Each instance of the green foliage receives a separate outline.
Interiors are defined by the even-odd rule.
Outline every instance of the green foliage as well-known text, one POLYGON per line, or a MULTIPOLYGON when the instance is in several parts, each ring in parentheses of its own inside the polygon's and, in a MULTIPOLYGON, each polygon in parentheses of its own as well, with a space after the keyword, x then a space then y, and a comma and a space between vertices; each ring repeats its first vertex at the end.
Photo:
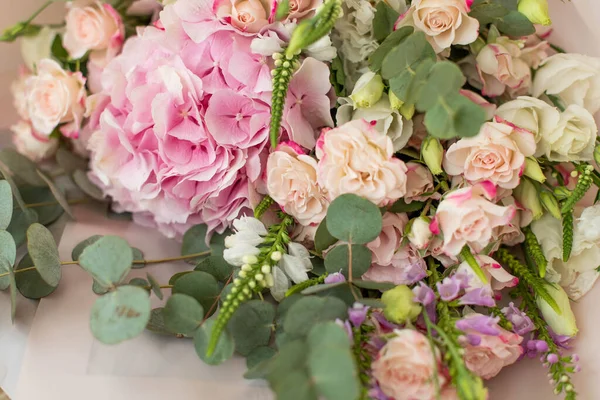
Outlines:
POLYGON ((510 0, 476 0, 473 4, 471 8, 470 16, 478 19, 482 26, 490 24, 494 24, 498 29, 502 33, 509 36, 518 37, 530 35, 535 33, 535 27, 524 14, 517 12, 516 1, 510 0))
POLYGON ((93 244, 103 237, 102 235, 94 235, 78 243, 72 251, 71 256, 73 261, 78 261, 80 256, 83 252, 89 245, 93 244))
POLYGON ((72 176, 73 180, 78 187, 87 195, 96 200, 103 201, 105 197, 101 190, 95 185, 91 182, 87 176, 86 172, 79 170, 74 171, 72 176))
POLYGON ((393 289, 396 285, 392 283, 388 282, 379 282, 359 280, 352 280, 352 284, 357 287, 370 290, 374 290, 385 291, 393 289))
POLYGON ((272 304, 258 300, 251 300, 241 305, 232 316, 228 325, 228 330, 232 334, 235 344, 235 350, 243 356, 247 356, 254 350, 268 345, 274 328, 275 308, 272 304))
POLYGON ((82 268, 92 275, 95 280, 102 286, 106 288, 110 288, 122 282, 131 269, 133 258, 132 250, 128 243, 122 238, 115 236, 104 236, 85 248, 79 258, 79 263, 82 268))
POLYGON ((233 272, 233 267, 224 260, 222 256, 210 256, 199 262, 195 268, 195 271, 202 271, 208 273, 214 277, 217 281, 225 283, 231 276, 233 272))
POLYGON ((37 174, 45 181, 47 185, 50 189, 56 200, 64 210, 70 217, 74 219, 74 216, 72 212, 68 202, 62 190, 48 177, 40 171, 38 169, 37 174))
POLYGON ((68 150, 64 147, 59 147, 56 153, 55 157, 58 164, 66 173, 71 174, 75 173, 78 170, 82 172, 88 169, 88 161, 78 156, 73 152, 68 150))
POLYGON ((276 350, 270 347, 265 346, 261 346, 256 348, 249 353, 246 358, 247 369, 250 370, 259 364, 270 359, 277 354, 276 350))
POLYGON ((190 296, 184 294, 174 293, 168 300, 162 312, 163 321, 166 328, 173 333, 178 334, 183 334, 188 335, 193 333, 201 324, 204 318, 204 310, 197 300, 190 296))
POLYGON ((116 344, 137 336, 144 330, 150 318, 151 306, 150 300, 148 294, 144 289, 134 286, 119 286, 116 290, 98 298, 92 308, 91 313, 90 327, 93 334, 100 342, 107 344, 116 344))
POLYGON ((12 218, 13 210, 13 197, 11 187, 7 181, 3 180, 4 181, 0 181, 0 229, 6 230, 10 224, 12 218))
POLYGON ((200 303, 207 316, 210 316, 215 310, 213 306, 217 299, 221 291, 221 289, 216 279, 211 275, 205 272, 197 271, 185 275, 177 279, 172 290, 172 294, 180 293, 190 296, 200 303))
POLYGON ((345 194, 336 198, 330 205, 328 209, 326 218, 327 228, 333 237, 346 242, 354 244, 362 244, 370 242, 379 236, 382 229, 382 219, 381 214, 377 206, 369 201, 353 194, 345 194))
POLYGON ((528 227, 524 229, 526 250, 527 254, 529 254, 532 259, 537 267, 541 278, 545 278, 548 262, 544 255, 541 247, 535 235, 531 229, 528 227))
POLYGON ((19 188, 21 194, 24 201, 28 204, 33 204, 48 203, 48 205, 42 206, 37 206, 33 209, 27 209, 37 214, 37 222, 45 226, 47 226, 57 220, 62 215, 64 211, 60 204, 50 204, 56 202, 56 200, 50 189, 46 187, 25 186, 19 188))
POLYGON ((20 247, 26 240, 26 236, 27 230, 32 224, 37 223, 39 218, 37 213, 31 209, 25 208, 24 210, 18 209, 14 210, 13 217, 9 226, 7 230, 13 237, 18 247, 20 247))
POLYGON ((283 325, 285 331, 297 337, 302 337, 307 335, 311 327, 320 322, 327 321, 333 321, 338 318, 344 321, 347 317, 347 305, 339 299, 331 297, 320 298, 322 297, 307 296, 299 299, 292 304, 286 315, 283 325))
POLYGON ((285 56, 289 59, 294 56, 296 56, 304 49, 316 42, 324 36, 328 34, 333 27, 335 22, 342 12, 342 0, 326 0, 314 17, 304 20, 297 25, 291 36, 288 47, 285 52, 285 56))
POLYGON ((392 205, 388 210, 389 212, 396 213, 407 213, 419 211, 423 209, 425 205, 425 202, 415 201, 410 202, 412 203, 407 204, 404 199, 400 199, 393 203, 392 205))
POLYGON ((12 267, 11 263, 2 255, 0 255, 0 290, 6 290, 10 285, 10 271, 12 267))
POLYGON ((50 231, 42 225, 35 223, 30 226, 27 232, 27 246, 29 254, 37 270, 44 281, 49 285, 55 287, 58 285, 62 274, 61 263, 56 243, 50 231))
POLYGON ((275 202, 273 198, 267 195, 266 195, 256 207, 254 211, 254 216, 256 219, 260 219, 264 214, 275 202))
POLYGON ((563 215, 562 225, 563 229, 563 262, 567 262, 570 258, 573 246, 574 228, 574 221, 573 210, 571 210, 564 214, 563 215))
POLYGON ((216 321, 213 319, 209 319, 197 330, 194 336, 194 343, 196 352, 201 359, 206 363, 210 365, 218 365, 231 358, 233 355, 235 348, 235 344, 231 334, 227 331, 223 332, 221 330, 216 337, 218 339, 212 352, 208 354, 209 345, 215 335, 214 331, 216 328, 216 321))
POLYGON ((377 3, 375 15, 373 21, 373 33, 376 40, 380 42, 384 40, 392 33, 396 20, 399 18, 400 14, 385 2, 383 1, 377 3))
POLYGON ((354 278, 360 278, 370 268, 372 260, 372 253, 368 248, 363 245, 349 244, 342 244, 337 246, 327 253, 325 260, 325 266, 328 273, 342 272, 345 277, 349 279, 354 278))
POLYGON ((57 286, 52 286, 44 281, 37 269, 20 272, 22 269, 33 267, 34 263, 29 254, 26 254, 21 260, 16 268, 15 279, 17 288, 24 297, 37 300, 48 296, 56 290, 57 286))
POLYGON ((478 263, 468 246, 465 246, 461 251, 460 255, 462 259, 468 263, 470 267, 473 271, 483 283, 487 283, 488 280, 481 267, 478 263))
POLYGON ((414 32, 414 27, 406 26, 392 32, 389 36, 387 36, 380 46, 372 53, 369 59, 369 65, 370 69, 374 72, 378 72, 381 70, 384 60, 389 53, 395 48, 405 39, 414 32))
POLYGON ((11 266, 15 264, 16 260, 17 250, 16 244, 13 238, 8 231, 0 230, 0 257, 4 258, 9 262, 11 266))
POLYGON ((322 252, 331 246, 335 244, 338 240, 332 236, 327 227, 326 220, 323 220, 319 225, 316 231, 314 240, 315 246, 315 250, 318 252, 322 252))
POLYGON ((175 334, 166 328, 164 320, 163 312, 164 308, 156 308, 151 310, 150 318, 146 326, 147 330, 153 333, 166 336, 171 336, 180 337, 180 334, 175 334))
POLYGON ((591 187, 593 182, 592 175, 594 172, 594 167, 590 165, 585 165, 585 164, 578 167, 577 170, 580 174, 575 188, 572 192, 571 196, 566 199, 562 204, 561 210, 562 214, 567 214, 573 210, 577 202, 578 202, 584 197, 587 192, 591 187))
POLYGON ((276 10, 275 19, 278 21, 282 20, 286 18, 290 11, 290 7, 289 0, 282 0, 277 3, 276 10))
POLYGON ((160 283, 149 273, 147 273, 147 278, 150 285, 150 287, 152 291, 156 296, 158 298, 163 301, 163 296, 161 286, 160 288, 160 283))
POLYGON ((14 175, 31 185, 44 187, 48 185, 38 174, 38 170, 37 165, 30 160, 13 149, 4 149, 0 151, 0 160, 14 175))
POLYGON ((330 70, 330 81, 338 97, 345 97, 347 94, 345 84, 346 79, 344 70, 343 66, 343 62, 339 54, 331 63, 330 70))
MULTIPOLYGON (((183 256, 205 252, 210 250, 210 248, 206 243, 206 238, 208 227, 204 224, 200 224, 192 227, 185 232, 182 243, 181 254, 183 256)), ((198 257, 187 261, 194 264, 195 264, 201 261, 203 257, 198 257)))

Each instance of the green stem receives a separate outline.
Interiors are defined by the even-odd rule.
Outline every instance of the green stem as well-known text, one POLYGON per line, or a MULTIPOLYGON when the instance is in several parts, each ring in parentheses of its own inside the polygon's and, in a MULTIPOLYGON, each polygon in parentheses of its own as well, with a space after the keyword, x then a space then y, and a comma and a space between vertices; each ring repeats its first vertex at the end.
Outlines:
POLYGON ((475 258, 468 246, 467 245, 462 249, 460 254, 464 261, 468 263, 471 268, 484 284, 488 284, 488 280, 482 269, 475 258))

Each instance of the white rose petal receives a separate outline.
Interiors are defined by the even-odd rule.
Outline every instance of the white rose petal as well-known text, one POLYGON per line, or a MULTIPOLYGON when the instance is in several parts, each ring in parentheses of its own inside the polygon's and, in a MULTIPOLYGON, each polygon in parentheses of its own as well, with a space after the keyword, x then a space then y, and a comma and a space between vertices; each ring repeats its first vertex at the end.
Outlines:
POLYGON ((589 161, 593 159, 593 155, 598 129, 593 116, 584 108, 578 105, 572 104, 562 113, 557 125, 554 130, 544 135, 542 139, 545 152, 549 160, 554 161, 589 161))

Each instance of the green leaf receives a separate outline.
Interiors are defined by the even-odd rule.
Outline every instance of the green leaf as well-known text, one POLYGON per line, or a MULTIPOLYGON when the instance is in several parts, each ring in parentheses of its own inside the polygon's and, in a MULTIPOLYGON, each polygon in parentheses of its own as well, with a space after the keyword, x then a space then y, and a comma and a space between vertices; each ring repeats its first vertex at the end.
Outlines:
POLYGON ((428 58, 423 60, 419 61, 414 64, 414 69, 410 68, 405 69, 393 77, 389 80, 390 88, 397 97, 407 105, 414 105, 419 100, 421 89, 426 85, 430 70, 435 63, 434 60, 428 58))
POLYGON ((456 94, 443 99, 439 99, 438 103, 427 111, 424 122, 428 131, 432 136, 443 139, 448 139, 456 137, 471 137, 477 135, 481 127, 486 122, 486 117, 484 109, 463 96, 456 94))
POLYGON ((177 280, 183 276, 189 274, 193 272, 194 271, 185 271, 174 274, 171 278, 170 277, 168 284, 170 285, 174 285, 177 280))
POLYGON ((0 277, 0 290, 5 290, 10 287, 10 271, 12 267, 10 263, 5 257, 0 255, 0 275, 5 275, 0 277))
POLYGON ((12 218, 13 212, 13 197, 11 187, 9 183, 5 179, 0 182, 0 229, 6 230, 10 224, 12 218))
POLYGON ((317 252, 321 252, 325 250, 334 244, 338 241, 335 237, 333 237, 327 228, 326 220, 323 220, 319 225, 316 231, 314 241, 315 245, 315 249, 317 252))
POLYGON ((243 376, 247 379, 259 379, 268 378, 272 388, 274 389, 275 384, 286 377, 290 372, 296 368, 301 368, 305 365, 308 349, 304 340, 294 340, 281 347, 276 355, 270 359, 262 362, 257 365, 243 376))
POLYGON ((390 79, 407 70, 414 71, 420 63, 428 59, 432 60, 436 60, 436 54, 432 46, 428 42, 424 33, 418 30, 409 36, 399 45, 389 52, 383 61, 381 72, 383 78, 390 79))
POLYGON ((275 19, 276 21, 280 21, 286 18, 288 15, 290 11, 290 7, 289 0, 282 0, 277 3, 276 10, 275 19))
POLYGON ((102 235, 94 235, 77 244, 73 250, 71 256, 73 261, 78 261, 80 256, 83 252, 89 245, 93 244, 103 237, 102 235))
MULTIPOLYGON (((48 296, 56 290, 56 286, 52 286, 45 282, 37 270, 28 270, 30 271, 20 272, 15 274, 15 277, 17 288, 22 295, 27 298, 37 300, 48 296)), ((23 269, 33 267, 34 264, 29 254, 25 254, 17 266, 16 271, 19 271, 23 269)))
POLYGON ((26 208, 24 212, 20 209, 14 210, 13 217, 9 226, 7 230, 13 237, 17 246, 20 247, 26 240, 26 234, 27 230, 30 226, 38 221, 38 214, 34 210, 26 208))
POLYGON ((493 3, 489 1, 481 1, 479 2, 474 2, 471 8, 470 16, 477 19, 481 25, 486 25, 494 22, 497 18, 501 18, 508 14, 509 10, 501 4, 493 3))
POLYGON ((198 263, 194 270, 197 271, 202 271, 208 273, 214 277, 218 281, 222 282, 226 282, 231 276, 233 272, 233 267, 224 260, 222 256, 209 256, 198 263))
POLYGON ((11 187, 12 194, 21 210, 26 210, 26 205, 20 193, 19 189, 16 184, 12 178, 11 174, 0 162, 0 172, 3 178, 8 182, 11 187))
POLYGON ((316 294, 324 291, 328 291, 330 289, 342 286, 348 285, 349 284, 345 281, 341 281, 343 282, 339 282, 327 284, 323 284, 312 286, 302 291, 301 294, 305 295, 316 294))
MULTIPOLYGON (((92 287, 93 294, 94 293, 98 295, 102 295, 105 294, 109 292, 109 289, 104 287, 99 283, 95 280, 93 280, 92 287)), ((131 285, 136 285, 132 282, 128 283, 131 285)))
POLYGON ((268 345, 273 331, 275 312, 275 308, 272 304, 259 300, 251 300, 242 304, 233 314, 228 324, 228 330, 232 334, 235 344, 235 348, 238 353, 244 356, 248 355, 255 349, 259 347, 268 345))
POLYGON ((307 296, 296 301, 292 304, 287 313, 283 324, 285 332, 298 336, 303 336, 307 335, 311 328, 319 322, 334 320, 338 318, 344 321, 347 317, 347 305, 342 301, 336 298, 329 297, 321 298, 322 297, 307 296))
POLYGON ((131 248, 125 240, 116 236, 104 236, 92 244, 86 247, 79 258, 79 264, 85 270, 102 286, 109 288, 117 284, 121 283, 132 267, 133 256, 131 248))
POLYGON ((382 309, 386 307, 386 305, 378 299, 367 298, 359 299, 359 303, 364 304, 362 305, 368 306, 374 308, 378 308, 382 309))
POLYGON ((6 259, 12 267, 16 261, 17 249, 16 244, 12 236, 9 232, 0 229, 0 256, 6 259))
POLYGON ((392 283, 386 282, 378 282, 359 280, 353 280, 352 284, 357 287, 365 289, 374 290, 386 291, 394 288, 396 285, 392 283))
POLYGON ((329 206, 326 218, 327 228, 331 235, 341 240, 355 244, 361 244, 370 242, 378 237, 382 229, 382 217, 378 207, 374 204, 367 200, 352 194, 345 194, 336 198, 329 206))
POLYGON ((153 333, 162 335, 176 337, 180 335, 175 334, 168 330, 165 326, 163 315, 163 308, 156 308, 151 311, 150 318, 146 327, 147 330, 153 333))
POLYGON ((277 354, 276 350, 270 347, 266 346, 262 346, 256 348, 250 352, 246 358, 246 365, 248 370, 252 369, 261 363, 269 360, 277 354))
MULTIPOLYGON (((20 189, 23 200, 28 204, 47 203, 52 203, 56 201, 54 196, 48 187, 40 187, 30 186, 28 187, 21 187, 20 189)), ((35 207, 35 211, 38 215, 37 222, 45 226, 47 226, 57 220, 62 215, 64 211, 59 204, 52 204, 47 206, 35 207)))
MULTIPOLYGON (((196 225, 187 230, 183 237, 181 252, 182 256, 204 252, 210 250, 210 247, 206 245, 206 238, 208 227, 204 224, 196 225)), ((189 263, 195 264, 202 260, 202 256, 194 259, 188 260, 189 263)))
POLYGON ((325 258, 325 267, 328 273, 335 273, 341 271, 348 280, 350 268, 351 269, 353 278, 360 278, 370 268, 372 261, 372 253, 368 248, 363 245, 355 245, 341 244, 328 252, 325 258))
POLYGON ((206 363, 210 365, 218 365, 229 359, 233 356, 235 345, 232 337, 230 333, 226 331, 222 332, 218 340, 215 350, 211 356, 207 356, 207 351, 212 332, 216 323, 214 319, 208 319, 196 332, 194 336, 194 344, 196 352, 201 359, 206 363))
POLYGON ((165 327, 170 331, 177 334, 191 335, 201 324, 204 317, 204 311, 202 307, 193 297, 183 294, 173 294, 168 300, 162 312, 165 327))
POLYGON ((76 170, 73 174, 73 180, 78 187, 87 195, 96 200, 103 201, 106 199, 101 189, 99 188, 90 181, 86 173, 82 170, 76 170))
POLYGON ((399 18, 400 14, 395 10, 389 6, 386 2, 382 1, 377 3, 376 7, 376 11, 373 20, 373 30, 374 38, 378 41, 382 41, 389 36, 393 30, 395 22, 399 18))
POLYGON ((217 299, 220 293, 220 286, 213 276, 205 272, 196 271, 181 277, 176 281, 172 290, 172 294, 179 293, 188 295, 196 299, 202 306, 207 316, 209 312, 213 313, 212 306, 217 299))
MULTIPOLYGON (((147 289, 147 287, 151 286, 149 282, 145 279, 136 277, 131 279, 128 283, 128 285, 136 286, 141 287, 143 288, 149 292, 147 289)), ((107 291, 107 290, 98 285, 101 290, 104 290, 104 293, 108 292, 107 291)))
MULTIPOLYGON (((135 261, 145 261, 143 253, 140 249, 136 248, 132 248, 132 253, 134 262, 135 261)), ((137 262, 132 265, 132 269, 140 269, 145 267, 146 263, 137 262)))
POLYGON ((531 21, 523 14, 515 10, 516 11, 510 11, 508 14, 501 18, 496 20, 495 23, 499 30, 506 35, 514 37, 519 37, 531 35, 535 33, 535 27, 531 21))
POLYGON ((406 26, 392 32, 372 54, 369 58, 369 66, 372 71, 377 72, 381 69, 383 64, 384 60, 389 53, 405 39, 414 32, 414 27, 406 26))
POLYGON ((30 226, 27 231, 27 246, 29 254, 37 270, 44 281, 49 285, 55 287, 59 284, 62 273, 61 263, 56 243, 50 231, 42 225, 35 223, 30 226))
POLYGON ((36 164, 13 149, 4 149, 0 151, 0 161, 16 176, 20 178, 27 183, 34 186, 47 186, 47 183, 38 175, 36 164))
POLYGON ((465 78, 460 69, 455 63, 448 61, 436 63, 432 66, 425 84, 421 89, 418 100, 416 104, 418 110, 423 112, 434 106, 440 97, 443 98, 454 93, 458 93, 464 84, 465 78))
POLYGON ((56 160, 59 166, 68 174, 74 173, 78 170, 84 171, 88 169, 88 161, 76 155, 72 152, 61 146, 56 153, 56 160))
POLYGON ((103 343, 108 344, 116 344, 137 336, 144 330, 150 318, 151 308, 150 300, 148 294, 144 289, 134 286, 120 286, 116 290, 98 298, 92 308, 91 315, 91 331, 96 338, 103 343))
POLYGON ((53 57, 62 62, 68 61, 69 57, 67 50, 63 47, 62 40, 61 35, 56 35, 51 47, 51 52, 53 56, 53 57))
POLYGON ((163 300, 163 296, 160 284, 150 273, 147 273, 147 278, 153 292, 160 300, 163 300))
POLYGON ((389 212, 396 213, 408 213, 422 210, 426 204, 424 202, 416 201, 412 201, 411 203, 407 204, 404 199, 400 199, 394 203, 388 210, 389 212))
POLYGON ((67 200, 64 194, 61 189, 56 186, 52 180, 40 171, 38 170, 39 176, 45 181, 47 185, 50 189, 56 200, 68 215, 73 219, 75 219, 67 200))

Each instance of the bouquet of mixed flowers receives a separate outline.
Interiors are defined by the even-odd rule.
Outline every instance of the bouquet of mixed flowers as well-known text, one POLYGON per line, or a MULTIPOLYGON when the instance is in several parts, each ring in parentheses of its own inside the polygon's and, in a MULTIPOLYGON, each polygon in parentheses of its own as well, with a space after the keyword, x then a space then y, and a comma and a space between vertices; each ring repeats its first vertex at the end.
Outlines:
POLYGON ((379 400, 487 399, 484 381, 525 356, 539 357, 557 394, 577 398, 570 376, 579 370, 577 356, 562 353, 578 331, 570 304, 593 288, 600 256, 599 147, 594 113, 600 110, 600 59, 565 52, 548 41, 551 33, 546 0, 255 0, 67 1, 65 24, 38 26, 33 20, 52 0, 31 18, 4 31, 3 42, 21 38, 26 64, 12 90, 21 121, 12 128, 17 151, 0 151, 0 289, 11 289, 14 307, 17 292, 35 300, 50 295, 60 282, 62 264, 78 264, 92 276, 98 298, 91 312, 91 331, 101 343, 116 344, 148 330, 190 340, 202 361, 218 365, 237 353, 247 358, 247 379, 266 379, 278 399, 379 400), (66 174, 85 194, 182 243, 182 257, 150 261, 117 236, 93 236, 76 247, 71 260, 61 261, 47 226, 79 199, 68 198, 58 183, 66 174), (160 284, 154 277, 126 279, 131 268, 177 259, 190 261, 195 267, 160 284), (162 308, 151 309, 150 296, 162 297, 170 293, 162 308), (28 254, 17 264, 16 249, 26 242, 28 254))

